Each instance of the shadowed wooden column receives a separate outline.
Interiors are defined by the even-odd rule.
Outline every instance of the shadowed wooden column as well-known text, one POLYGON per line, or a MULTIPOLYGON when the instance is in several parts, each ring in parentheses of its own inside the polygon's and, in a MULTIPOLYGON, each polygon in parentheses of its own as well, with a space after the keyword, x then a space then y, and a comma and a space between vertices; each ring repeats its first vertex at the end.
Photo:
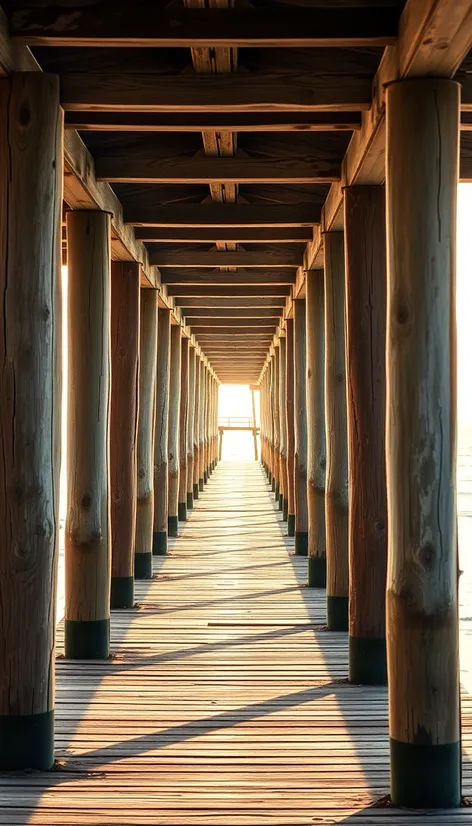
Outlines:
POLYGON ((196 352, 195 381, 195 396, 194 419, 194 459, 193 482, 193 490, 194 500, 199 498, 199 492, 200 448, 200 395, 201 373, 201 356, 196 352))
POLYGON ((326 470, 325 407, 325 317, 324 270, 319 269, 306 272, 307 383, 306 388, 307 424, 308 530, 308 586, 326 587, 326 531, 325 508, 326 470))
POLYGON ((275 498, 281 510, 280 501, 280 492, 281 480, 280 471, 281 467, 280 456, 280 396, 279 392, 280 370, 279 366, 280 360, 280 347, 276 347, 273 359, 273 402, 274 440, 274 470, 276 483, 275 486, 275 498))
POLYGON ((204 436, 205 432, 205 422, 206 386, 206 367, 202 358, 200 364, 199 402, 199 476, 198 483, 200 492, 203 492, 205 480, 205 440, 204 436))
POLYGON ((205 364, 204 373, 204 414, 203 437, 204 452, 203 473, 204 484, 207 484, 208 480, 208 469, 209 465, 208 458, 209 451, 208 450, 208 434, 209 412, 209 372, 207 367, 205 364))
POLYGON ((152 579, 152 562, 154 503, 154 456, 157 346, 158 292, 152 289, 141 289, 140 310, 140 345, 137 461, 137 505, 135 555, 135 579, 152 579))
POLYGON ((386 266, 385 193, 382 186, 357 186, 344 189, 346 262, 346 360, 348 415, 349 473, 349 578, 349 679, 356 684, 381 684, 386 682, 385 597, 387 554, 387 516, 385 460, 385 382, 386 266))
POLYGON ((328 630, 348 631, 349 565, 349 502, 345 346, 345 283, 344 232, 329 232, 324 234, 325 266, 325 391, 326 437, 326 558, 327 620, 328 630))
POLYGON ((169 403, 170 353, 170 339, 171 323, 170 310, 161 307, 158 312, 158 329, 156 403, 154 461, 154 493, 155 497, 154 510, 153 555, 164 555, 167 551, 168 509, 168 459, 169 403))
POLYGON ((179 489, 179 466, 180 462, 179 455, 179 430, 180 410, 182 341, 180 326, 172 325, 171 330, 170 353, 169 407, 168 459, 169 481, 169 502, 168 525, 168 536, 173 537, 178 537, 178 511, 179 489))
POLYGON ((182 521, 187 521, 187 472, 188 468, 187 451, 188 427, 189 387, 189 341, 187 337, 182 337, 181 346, 181 380, 180 403, 179 446, 180 459, 179 484, 178 519, 182 521))
POLYGON ((61 430, 61 234, 63 159, 63 116, 59 104, 59 81, 55 76, 39 73, 21 73, 0 81, 0 272, 2 295, 2 317, 0 389, 0 519, 1 533, 0 572, 0 771, 22 769, 50 770, 54 761, 55 632, 59 519, 59 490, 61 430))
POLYGON ((285 337, 281 337, 279 348, 279 403, 280 425, 280 472, 281 482, 280 509, 282 510, 283 520, 286 521, 288 517, 288 506, 287 489, 288 485, 287 476, 287 452, 286 447, 287 433, 286 410, 286 344, 285 337))
POLYGON ((286 319, 286 417, 287 431, 286 442, 287 464, 287 530, 288 536, 295 536, 295 512, 294 489, 294 385, 293 318, 286 319))
POLYGON ((299 555, 308 555, 308 515, 307 492, 307 426, 306 363, 306 299, 294 299, 294 306, 294 433, 295 437, 294 474, 295 526, 295 553, 299 555))
POLYGON ((268 367, 268 393, 267 397, 268 407, 268 436, 269 458, 269 483, 273 491, 275 491, 274 451, 274 416, 273 395, 274 391, 273 384, 274 359, 271 355, 268 367))
POLYGON ((126 609, 134 606, 134 567, 137 499, 137 431, 139 363, 140 273, 140 264, 133 262, 113 262, 111 270, 111 365, 110 464, 112 565, 111 576, 111 609, 126 609))
POLYGON ((194 492, 193 487, 194 465, 194 431, 195 413, 196 361, 196 352, 194 347, 189 345, 188 364, 188 389, 187 442, 186 451, 187 449, 187 496, 186 494, 187 509, 193 509, 194 505, 194 492))
POLYGON ((110 360, 111 279, 110 266, 110 214, 98 211, 74 211, 67 213, 68 273, 68 426, 67 430, 68 488, 65 533, 65 656, 72 658, 107 658, 109 654, 109 638, 111 555, 109 421, 111 381, 110 360))
POLYGON ((456 503, 456 365, 455 260, 460 86, 450 79, 424 78, 391 84, 387 89, 387 243, 388 247, 386 453, 388 517, 387 641, 391 754, 391 793, 394 804, 410 807, 452 807, 460 804, 460 719, 459 708, 457 522, 456 503))

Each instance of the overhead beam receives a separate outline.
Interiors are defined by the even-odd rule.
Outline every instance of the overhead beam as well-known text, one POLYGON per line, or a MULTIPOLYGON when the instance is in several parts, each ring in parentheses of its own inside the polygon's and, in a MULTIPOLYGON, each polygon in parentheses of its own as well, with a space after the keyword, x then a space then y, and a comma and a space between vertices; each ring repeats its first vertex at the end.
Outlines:
POLYGON ((246 228, 192 227, 184 228, 135 227, 135 237, 145 242, 178 243, 190 244, 199 243, 238 243, 242 244, 261 243, 276 243, 303 244, 312 239, 312 227, 274 227, 246 228))
POLYGON ((236 272, 210 272, 198 271, 194 273, 186 271, 182 269, 179 273, 171 273, 166 270, 162 272, 162 279, 164 284, 184 284, 205 285, 218 284, 231 286, 234 285, 254 285, 259 284, 263 286, 270 284, 285 285, 295 284, 295 270, 289 271, 282 269, 272 271, 256 269, 246 273, 240 270, 236 272))
POLYGON ((266 112, 348 112, 368 110, 371 104, 371 79, 366 76, 342 75, 268 74, 264 73, 196 74, 155 75, 141 72, 125 73, 78 72, 61 75, 61 103, 65 111, 193 113, 266 112))
POLYGON ((175 298, 175 305, 179 307, 184 315, 187 309, 201 309, 210 312, 217 310, 223 312, 227 309, 244 309, 250 312, 252 309, 265 310, 282 309, 285 305, 285 298, 260 297, 246 298, 237 297, 231 298, 190 298, 175 298))
POLYGON ((269 205, 251 204, 232 204, 206 203, 204 204, 175 204, 146 207, 134 207, 125 209, 125 222, 134 226, 163 228, 168 227, 188 229, 222 227, 277 228, 286 227, 290 228, 311 227, 320 221, 321 207, 310 204, 269 205))
POLYGON ((187 323, 196 318, 201 319, 205 318, 214 320, 239 318, 242 319, 260 319, 264 318, 275 319, 281 315, 281 307, 262 307, 242 308, 231 306, 224 308, 206 308, 196 307, 183 308, 182 312, 187 318, 187 323))
POLYGON ((182 250, 172 251, 155 249, 150 251, 150 259, 151 263, 160 267, 187 268, 227 267, 272 268, 284 268, 297 267, 302 263, 303 251, 295 253, 291 251, 260 251, 256 252, 240 251, 192 251, 182 250))
POLYGON ((236 327, 255 328, 259 330, 275 331, 277 324, 277 317, 273 318, 259 317, 209 317, 193 316, 187 316, 187 324, 193 329, 195 325, 200 328, 205 328, 210 332, 232 326, 236 327))
POLYGON ((167 287, 167 292, 170 297, 208 297, 217 298, 260 297, 288 297, 290 293, 290 285, 235 285, 221 284, 219 282, 213 285, 201 284, 178 284, 180 285, 170 284, 167 287))
POLYGON ((394 41, 398 33, 398 11, 394 8, 346 8, 342 9, 285 7, 281 9, 271 8, 269 14, 265 8, 205 8, 204 13, 199 9, 178 8, 162 9, 150 0, 145 3, 136 4, 131 13, 128 1, 62 8, 19 8, 10 14, 10 32, 14 39, 27 46, 74 47, 116 47, 229 48, 248 47, 277 48, 354 47, 385 46, 394 41))
POLYGON ((360 128, 361 121, 360 112, 261 113, 201 113, 112 112, 66 112, 65 129, 96 132, 186 132, 219 131, 234 132, 300 132, 353 131, 360 128))

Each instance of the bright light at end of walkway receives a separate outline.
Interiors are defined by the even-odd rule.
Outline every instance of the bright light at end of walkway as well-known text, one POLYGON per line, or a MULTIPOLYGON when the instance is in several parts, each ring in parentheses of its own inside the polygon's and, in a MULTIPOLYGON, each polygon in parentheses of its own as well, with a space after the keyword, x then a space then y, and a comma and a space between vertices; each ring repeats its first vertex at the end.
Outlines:
MULTIPOLYGON (((219 424, 232 427, 253 427, 253 412, 250 385, 230 385, 224 384, 219 386, 219 399, 218 418, 219 424)), ((254 444, 252 432, 248 431, 225 431, 223 442, 222 459, 246 461, 254 458, 254 444)), ((256 426, 260 426, 259 409, 260 392, 254 392, 256 411, 256 426)), ((258 443, 258 453, 260 456, 260 447, 258 443)))

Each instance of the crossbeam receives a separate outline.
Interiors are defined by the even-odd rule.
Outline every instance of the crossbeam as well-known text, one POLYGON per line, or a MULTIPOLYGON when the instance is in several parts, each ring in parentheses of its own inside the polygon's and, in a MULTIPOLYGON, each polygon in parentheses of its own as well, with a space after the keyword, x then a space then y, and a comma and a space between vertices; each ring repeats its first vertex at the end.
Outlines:
POLYGON ((312 229, 308 227, 289 227, 233 228, 215 227, 209 228, 203 227, 171 228, 149 227, 144 226, 135 228, 135 237, 141 241, 152 242, 189 244, 200 243, 232 243, 249 244, 254 243, 303 244, 312 239, 312 229))
POLYGON ((65 117, 65 129, 78 129, 83 132, 192 132, 212 131, 241 132, 307 132, 353 131, 360 128, 360 112, 260 113, 207 113, 203 112, 187 113, 131 112, 99 112, 89 111, 83 112, 69 111, 65 117))
POLYGON ((154 265, 161 267, 188 268, 229 267, 272 268, 287 268, 299 266, 302 262, 302 251, 299 253, 279 251, 260 251, 256 252, 234 251, 177 251, 156 250, 150 252, 150 262, 154 265))
POLYGON ((198 271, 194 273, 182 269, 178 273, 174 272, 170 272, 166 270, 162 271, 162 282, 169 285, 178 284, 191 284, 198 285, 211 284, 226 285, 230 286, 235 285, 242 285, 246 284, 250 286, 258 284, 264 286, 268 284, 286 285, 294 284, 296 279, 295 270, 289 271, 282 269, 272 271, 264 270, 260 270, 256 268, 255 271, 244 272, 240 270, 236 272, 206 272, 198 271))
POLYGON ((311 227, 320 221, 321 207, 311 204, 268 205, 231 203, 227 204, 213 203, 203 204, 171 204, 162 206, 142 207, 131 207, 125 210, 125 222, 131 225, 144 227, 202 228, 226 227, 273 228, 286 227, 290 228, 311 227))

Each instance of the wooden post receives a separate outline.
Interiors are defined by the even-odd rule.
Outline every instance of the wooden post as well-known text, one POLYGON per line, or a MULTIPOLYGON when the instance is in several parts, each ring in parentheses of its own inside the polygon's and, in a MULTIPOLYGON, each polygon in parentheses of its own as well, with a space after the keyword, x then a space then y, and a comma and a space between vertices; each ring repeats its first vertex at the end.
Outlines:
POLYGON ((139 390, 137 458, 137 505, 135 555, 135 579, 152 579, 152 562, 154 503, 154 449, 157 343, 158 295, 157 290, 141 289, 140 321, 139 390))
POLYGON ((187 521, 187 471, 188 467, 187 460, 188 418, 189 384, 189 342, 188 338, 182 336, 181 345, 181 374, 180 407, 179 442, 180 463, 179 482, 178 513, 178 517, 179 521, 187 521))
POLYGON ((347 384, 350 506, 349 521, 349 679, 357 684, 384 684, 386 680, 385 601, 387 554, 387 512, 385 466, 385 382, 386 272, 385 192, 382 186, 355 186, 344 189, 346 261, 346 370, 349 380, 347 384))
POLYGON ((156 399, 154 471, 154 493, 155 497, 153 537, 153 555, 164 555, 167 551, 168 509, 168 458, 169 402, 170 354, 170 333, 171 323, 170 310, 161 307, 158 312, 157 378, 156 399))
POLYGON ((281 337, 279 348, 279 403, 280 425, 280 465, 281 487, 281 508, 284 522, 288 517, 288 504, 287 489, 288 485, 287 474, 287 452, 286 448, 287 432, 286 409, 286 344, 285 337, 281 337))
POLYGON ((258 456, 257 433, 256 409, 255 400, 255 392, 254 387, 251 387, 252 416, 253 422, 253 429, 254 451, 255 461, 258 461, 258 456))
POLYGON ((112 560, 110 605, 112 609, 126 609, 134 606, 134 570, 137 494, 137 429, 139 366, 140 264, 132 262, 113 262, 111 270, 111 365, 110 464, 111 515, 112 560))
POLYGON ((182 351, 180 326, 172 325, 171 330, 170 353, 169 407, 168 459, 169 479, 169 502, 168 525, 168 536, 173 537, 178 537, 178 512, 179 490, 179 467, 180 463, 179 452, 179 431, 180 409, 181 377, 181 359, 182 351))
POLYGON ((460 802, 460 724, 459 703, 456 494, 456 379, 455 258, 460 86, 451 80, 430 77, 395 83, 387 88, 387 242, 388 250, 386 363, 387 367, 386 446, 389 560, 387 578, 387 642, 391 751, 391 796, 396 805, 425 808, 458 806, 460 802))
POLYGON ((325 266, 325 395, 326 429, 326 563, 327 615, 328 630, 348 631, 349 563, 349 502, 345 346, 345 283, 344 232, 329 232, 324 234, 325 266))
POLYGON ((194 500, 199 499, 199 479, 200 457, 200 395, 201 373, 201 356, 196 354, 195 383, 195 398, 194 421, 194 460, 193 483, 193 490, 194 500))
POLYGON ((274 407, 273 403, 274 389, 274 358, 273 355, 270 359, 268 367, 268 413, 269 435, 269 465, 270 469, 269 476, 269 483, 273 492, 275 492, 275 476, 274 453, 274 407))
POLYGON ((209 371, 205 364, 204 371, 204 401, 203 408, 204 412, 203 431, 203 448, 204 452, 203 473, 204 484, 207 484, 208 480, 208 431, 209 409, 209 371))
POLYGON ((0 556, 0 771, 23 769, 50 770, 54 761, 54 704, 56 589, 58 556, 61 396, 61 234, 63 159, 63 117, 59 104, 59 82, 57 77, 37 72, 17 74, 0 81, 0 275, 2 287, 2 319, 0 389, 1 472, 0 477, 0 518, 2 545, 0 556))
POLYGON ((222 427, 219 432, 219 459, 221 462, 222 458, 222 454, 223 440, 224 431, 222 427))
POLYGON ((206 386, 205 378, 206 368, 204 361, 201 358, 200 365, 200 379, 199 388, 200 392, 199 405, 199 476, 198 483, 200 492, 203 492, 205 480, 205 446, 204 442, 205 424, 205 408, 206 386))
POLYGON ((280 472, 280 398, 279 391, 280 371, 279 367, 280 357, 280 348, 276 347, 273 360, 273 408, 274 412, 273 416, 274 424, 274 469, 276 481, 275 490, 275 498, 281 510, 280 495, 280 487, 281 483, 280 472))
POLYGON ((307 464, 308 488, 308 586, 326 587, 326 534, 325 511, 326 455, 325 426, 325 317, 324 274, 323 270, 318 269, 307 272, 306 281, 307 339, 307 464))
POLYGON ((307 492, 307 404, 306 381, 307 356, 306 349, 306 299, 294 299, 294 309, 294 427, 295 443, 294 468, 295 530, 295 553, 299 555, 308 555, 308 515, 307 492))
POLYGON ((110 502, 109 419, 111 381, 110 360, 111 281, 110 264, 110 214, 98 211, 75 211, 67 213, 68 273, 68 350, 69 358, 67 454, 68 458, 68 488, 65 533, 65 656, 72 658, 107 658, 109 654, 110 582, 111 544, 110 502))
POLYGON ((187 431, 187 494, 186 498, 188 511, 194 508, 193 474, 194 476, 194 426, 195 416, 196 356, 195 347, 189 347, 188 378, 188 414, 187 418, 188 422, 187 431))
POLYGON ((285 372, 286 382, 286 414, 287 434, 286 438, 287 468, 287 530, 288 536, 295 536, 295 512, 294 489, 294 357, 293 348, 294 344, 293 335, 293 318, 286 319, 286 368, 285 372))

